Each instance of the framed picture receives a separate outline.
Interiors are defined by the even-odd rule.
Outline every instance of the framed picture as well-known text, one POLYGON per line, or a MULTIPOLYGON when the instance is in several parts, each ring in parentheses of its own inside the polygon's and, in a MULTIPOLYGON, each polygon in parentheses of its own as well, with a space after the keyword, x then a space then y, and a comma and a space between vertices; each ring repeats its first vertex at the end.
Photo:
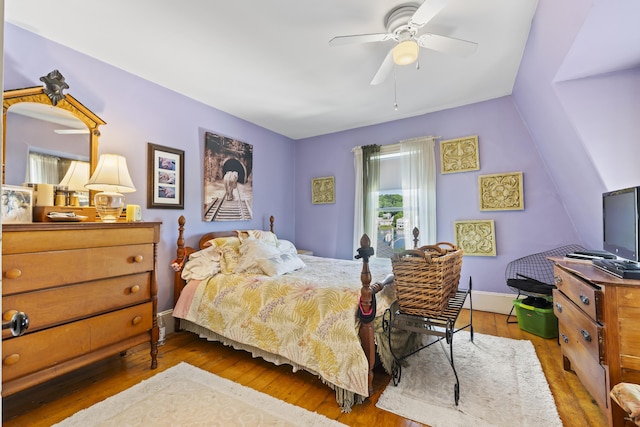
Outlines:
POLYGON ((494 220, 476 220, 454 221, 455 244, 464 250, 464 256, 496 256, 496 250, 495 227, 494 220))
POLYGON ((321 177, 312 179, 312 204, 328 204, 335 203, 335 180, 333 176, 328 177, 321 177))
POLYGON ((463 172, 479 170, 480 168, 478 146, 478 135, 440 141, 441 174, 463 172))
POLYGON ((478 179, 480 206, 480 211, 507 210, 524 210, 523 181, 523 176, 522 172, 513 172, 511 173, 505 173, 486 175, 480 175, 478 179))
POLYGON ((205 131, 203 191, 204 199, 202 220, 206 222, 221 221, 247 221, 252 219, 253 215, 252 203, 253 197, 253 145, 233 138, 205 131))
POLYGON ((7 224, 24 223, 28 223, 32 222, 33 192, 32 188, 18 186, 4 185, 2 188, 2 204, 1 208, 2 218, 2 223, 7 224))
POLYGON ((147 171, 148 175, 147 184, 147 208, 167 208, 184 209, 184 151, 154 144, 148 142, 148 158, 147 171))

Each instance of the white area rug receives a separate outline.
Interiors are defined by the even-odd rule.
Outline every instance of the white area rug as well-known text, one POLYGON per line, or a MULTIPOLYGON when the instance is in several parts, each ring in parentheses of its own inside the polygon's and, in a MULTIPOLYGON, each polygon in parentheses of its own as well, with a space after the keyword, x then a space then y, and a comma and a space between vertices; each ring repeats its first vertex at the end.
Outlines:
POLYGON ((344 426, 344 425, 319 414, 308 411, 200 369, 183 362, 156 375, 122 392, 73 415, 57 425, 61 427, 80 426, 220 426, 344 426))
POLYGON ((454 334, 453 343, 454 364, 460 381, 460 393, 459 406, 455 406, 454 393, 455 377, 448 358, 450 346, 443 340, 407 358, 403 364, 400 381, 396 388, 391 381, 375 405, 380 408, 433 427, 479 427, 498 426, 547 427, 562 426, 552 395, 532 343, 526 340, 516 340, 474 333, 474 342, 469 341, 470 334, 464 330, 454 334))

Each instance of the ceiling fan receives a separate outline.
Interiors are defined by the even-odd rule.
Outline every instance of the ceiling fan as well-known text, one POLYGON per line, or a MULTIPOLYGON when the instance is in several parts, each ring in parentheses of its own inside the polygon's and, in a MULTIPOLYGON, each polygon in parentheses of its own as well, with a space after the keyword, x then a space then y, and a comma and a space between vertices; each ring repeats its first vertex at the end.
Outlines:
POLYGON ((426 32, 418 35, 420 29, 426 25, 432 19, 446 6, 448 0, 425 0, 421 5, 413 3, 399 5, 390 11, 385 18, 386 33, 379 33, 339 36, 330 40, 329 45, 336 46, 357 43, 380 42, 394 40, 396 44, 388 53, 370 83, 372 86, 382 83, 393 68, 393 64, 404 65, 411 64, 417 60, 420 47, 463 57, 473 54, 477 47, 477 43, 426 32))

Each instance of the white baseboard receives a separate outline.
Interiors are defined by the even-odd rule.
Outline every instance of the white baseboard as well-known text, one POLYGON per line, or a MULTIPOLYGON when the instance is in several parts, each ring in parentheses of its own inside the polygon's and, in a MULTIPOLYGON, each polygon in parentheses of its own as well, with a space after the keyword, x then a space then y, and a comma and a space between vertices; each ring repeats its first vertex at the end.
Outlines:
MULTIPOLYGON (((476 310, 508 315, 513 306, 513 300, 516 299, 516 295, 481 291, 472 291, 472 296, 473 310, 476 310)), ((463 308, 469 308, 469 299, 467 298, 463 308)))

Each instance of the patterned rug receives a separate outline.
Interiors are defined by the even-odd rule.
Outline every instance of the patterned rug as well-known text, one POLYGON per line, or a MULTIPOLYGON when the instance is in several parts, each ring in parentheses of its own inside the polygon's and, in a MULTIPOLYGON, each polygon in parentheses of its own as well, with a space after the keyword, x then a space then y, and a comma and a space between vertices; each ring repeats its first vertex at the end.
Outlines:
POLYGON ((290 404, 195 367, 183 362, 156 375, 122 392, 77 413, 56 425, 61 427, 82 426, 211 426, 344 426, 344 425, 321 415, 290 404))
POLYGON ((391 381, 375 405, 379 408, 433 427, 503 427, 558 427, 562 426, 554 400, 532 343, 526 340, 516 340, 479 334, 475 333, 473 343, 468 332, 461 331, 454 334, 453 343, 453 361, 459 378, 460 388, 459 405, 455 405, 454 393, 455 377, 449 361, 449 345, 443 340, 411 356, 404 361, 398 386, 394 386, 391 381))

